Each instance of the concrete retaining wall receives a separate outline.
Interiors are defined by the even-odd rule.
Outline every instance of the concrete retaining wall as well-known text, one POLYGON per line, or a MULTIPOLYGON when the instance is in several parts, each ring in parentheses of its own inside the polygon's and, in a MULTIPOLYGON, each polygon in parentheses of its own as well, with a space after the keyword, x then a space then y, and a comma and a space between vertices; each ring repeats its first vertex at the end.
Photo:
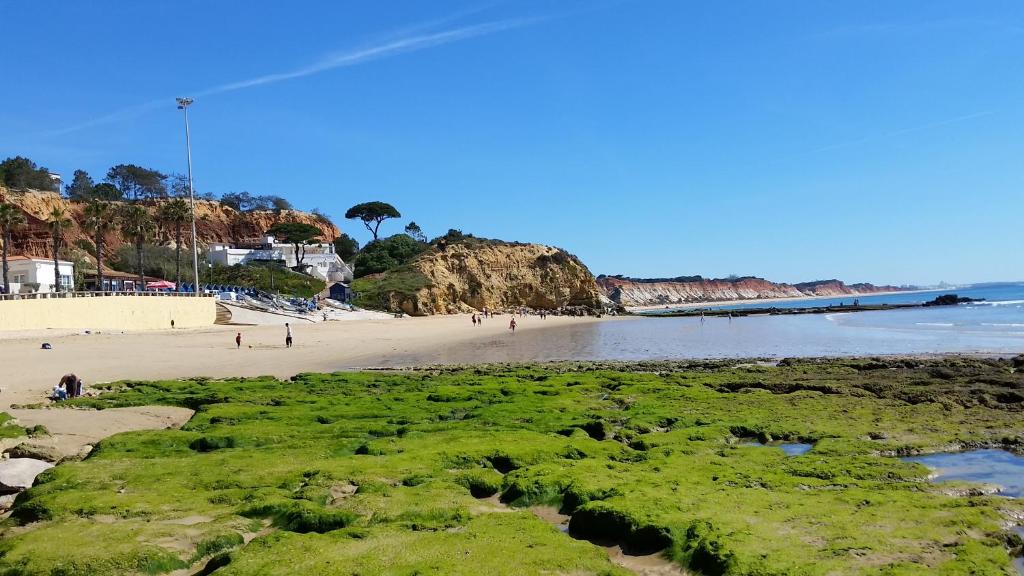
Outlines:
POLYGON ((135 296, 96 296, 89 297, 4 300, 0 300, 0 330, 34 330, 51 328, 74 329, 136 330, 159 329, 170 329, 172 318, 177 328, 212 326, 216 316, 215 299, 207 297, 135 296))

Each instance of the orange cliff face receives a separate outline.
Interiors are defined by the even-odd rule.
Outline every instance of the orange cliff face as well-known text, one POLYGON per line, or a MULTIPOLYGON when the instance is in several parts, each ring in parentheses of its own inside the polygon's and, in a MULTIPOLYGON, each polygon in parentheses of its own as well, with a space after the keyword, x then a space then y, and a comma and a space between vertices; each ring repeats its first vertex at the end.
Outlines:
POLYGON ((654 306, 735 300, 746 300, 784 298, 796 298, 812 296, 833 296, 858 295, 901 290, 892 286, 876 286, 869 284, 857 284, 849 285, 837 280, 792 284, 772 282, 761 278, 749 277, 730 279, 706 279, 699 277, 659 280, 646 280, 601 276, 597 280, 598 285, 610 300, 627 307, 654 306))
MULTIPOLYGON (((295 221, 312 225, 321 230, 321 240, 331 242, 342 233, 332 222, 313 214, 291 210, 278 213, 268 211, 240 212, 214 201, 196 200, 196 207, 198 244, 202 247, 214 243, 227 243, 256 241, 272 226, 278 222, 295 221)), ((46 223, 49 214, 55 206, 66 210, 74 223, 65 233, 65 246, 75 251, 82 241, 94 242, 92 236, 83 229, 85 203, 69 201, 52 192, 34 191, 16 192, 0 187, 0 202, 7 202, 19 207, 25 215, 29 226, 12 234, 11 253, 39 257, 52 257, 50 236, 46 223)), ((114 255, 127 241, 118 229, 104 236, 104 255, 114 255)), ((156 244, 173 246, 175 231, 157 222, 156 244)), ((155 213, 161 201, 142 203, 151 214, 155 213)), ((191 232, 188 226, 183 232, 184 243, 188 243, 191 232)))

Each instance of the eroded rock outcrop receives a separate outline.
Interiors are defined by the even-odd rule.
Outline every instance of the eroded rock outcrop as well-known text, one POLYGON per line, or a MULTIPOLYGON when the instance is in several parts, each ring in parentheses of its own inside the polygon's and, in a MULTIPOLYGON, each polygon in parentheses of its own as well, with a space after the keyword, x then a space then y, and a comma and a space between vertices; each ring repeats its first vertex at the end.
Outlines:
POLYGON ((477 311, 486 307, 492 310, 509 310, 521 307, 548 310, 575 308, 577 312, 600 309, 601 303, 600 294, 593 275, 577 257, 561 249, 543 245, 514 243, 471 238, 455 242, 439 242, 397 274, 405 274, 421 281, 421 287, 407 291, 389 291, 386 296, 392 309, 399 309, 410 315, 427 315, 477 311))

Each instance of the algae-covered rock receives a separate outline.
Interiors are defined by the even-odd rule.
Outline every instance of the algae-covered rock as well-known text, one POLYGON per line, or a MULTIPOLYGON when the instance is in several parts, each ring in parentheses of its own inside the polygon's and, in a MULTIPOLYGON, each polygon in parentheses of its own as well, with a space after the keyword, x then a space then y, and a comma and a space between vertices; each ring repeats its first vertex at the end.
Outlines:
POLYGON ((25 458, 39 460, 55 464, 59 462, 63 459, 63 455, 54 445, 35 442, 24 442, 9 449, 4 452, 9 458, 16 459, 20 459, 25 458))

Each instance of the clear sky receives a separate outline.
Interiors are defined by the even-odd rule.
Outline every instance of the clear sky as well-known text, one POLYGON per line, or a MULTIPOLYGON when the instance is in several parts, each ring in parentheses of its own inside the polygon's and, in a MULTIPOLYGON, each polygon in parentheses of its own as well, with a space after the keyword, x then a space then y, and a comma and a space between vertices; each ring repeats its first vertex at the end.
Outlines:
POLYGON ((320 208, 362 242, 369 234, 341 216, 353 203, 380 199, 396 204, 405 218, 389 234, 412 218, 432 237, 456 227, 474 235, 558 245, 580 255, 595 273, 653 276, 750 274, 790 282, 827 278, 883 283, 923 283, 1024 279, 1024 3, 1019 0, 704 0, 510 0, 506 1, 400 0, 297 2, 239 0, 0 0, 2 75, 0 86, 0 157, 22 154, 66 176, 83 167, 99 181, 111 164, 134 163, 169 172, 185 172, 183 125, 174 96, 196 97, 191 113, 195 182, 200 191, 282 195, 302 209, 320 208))

